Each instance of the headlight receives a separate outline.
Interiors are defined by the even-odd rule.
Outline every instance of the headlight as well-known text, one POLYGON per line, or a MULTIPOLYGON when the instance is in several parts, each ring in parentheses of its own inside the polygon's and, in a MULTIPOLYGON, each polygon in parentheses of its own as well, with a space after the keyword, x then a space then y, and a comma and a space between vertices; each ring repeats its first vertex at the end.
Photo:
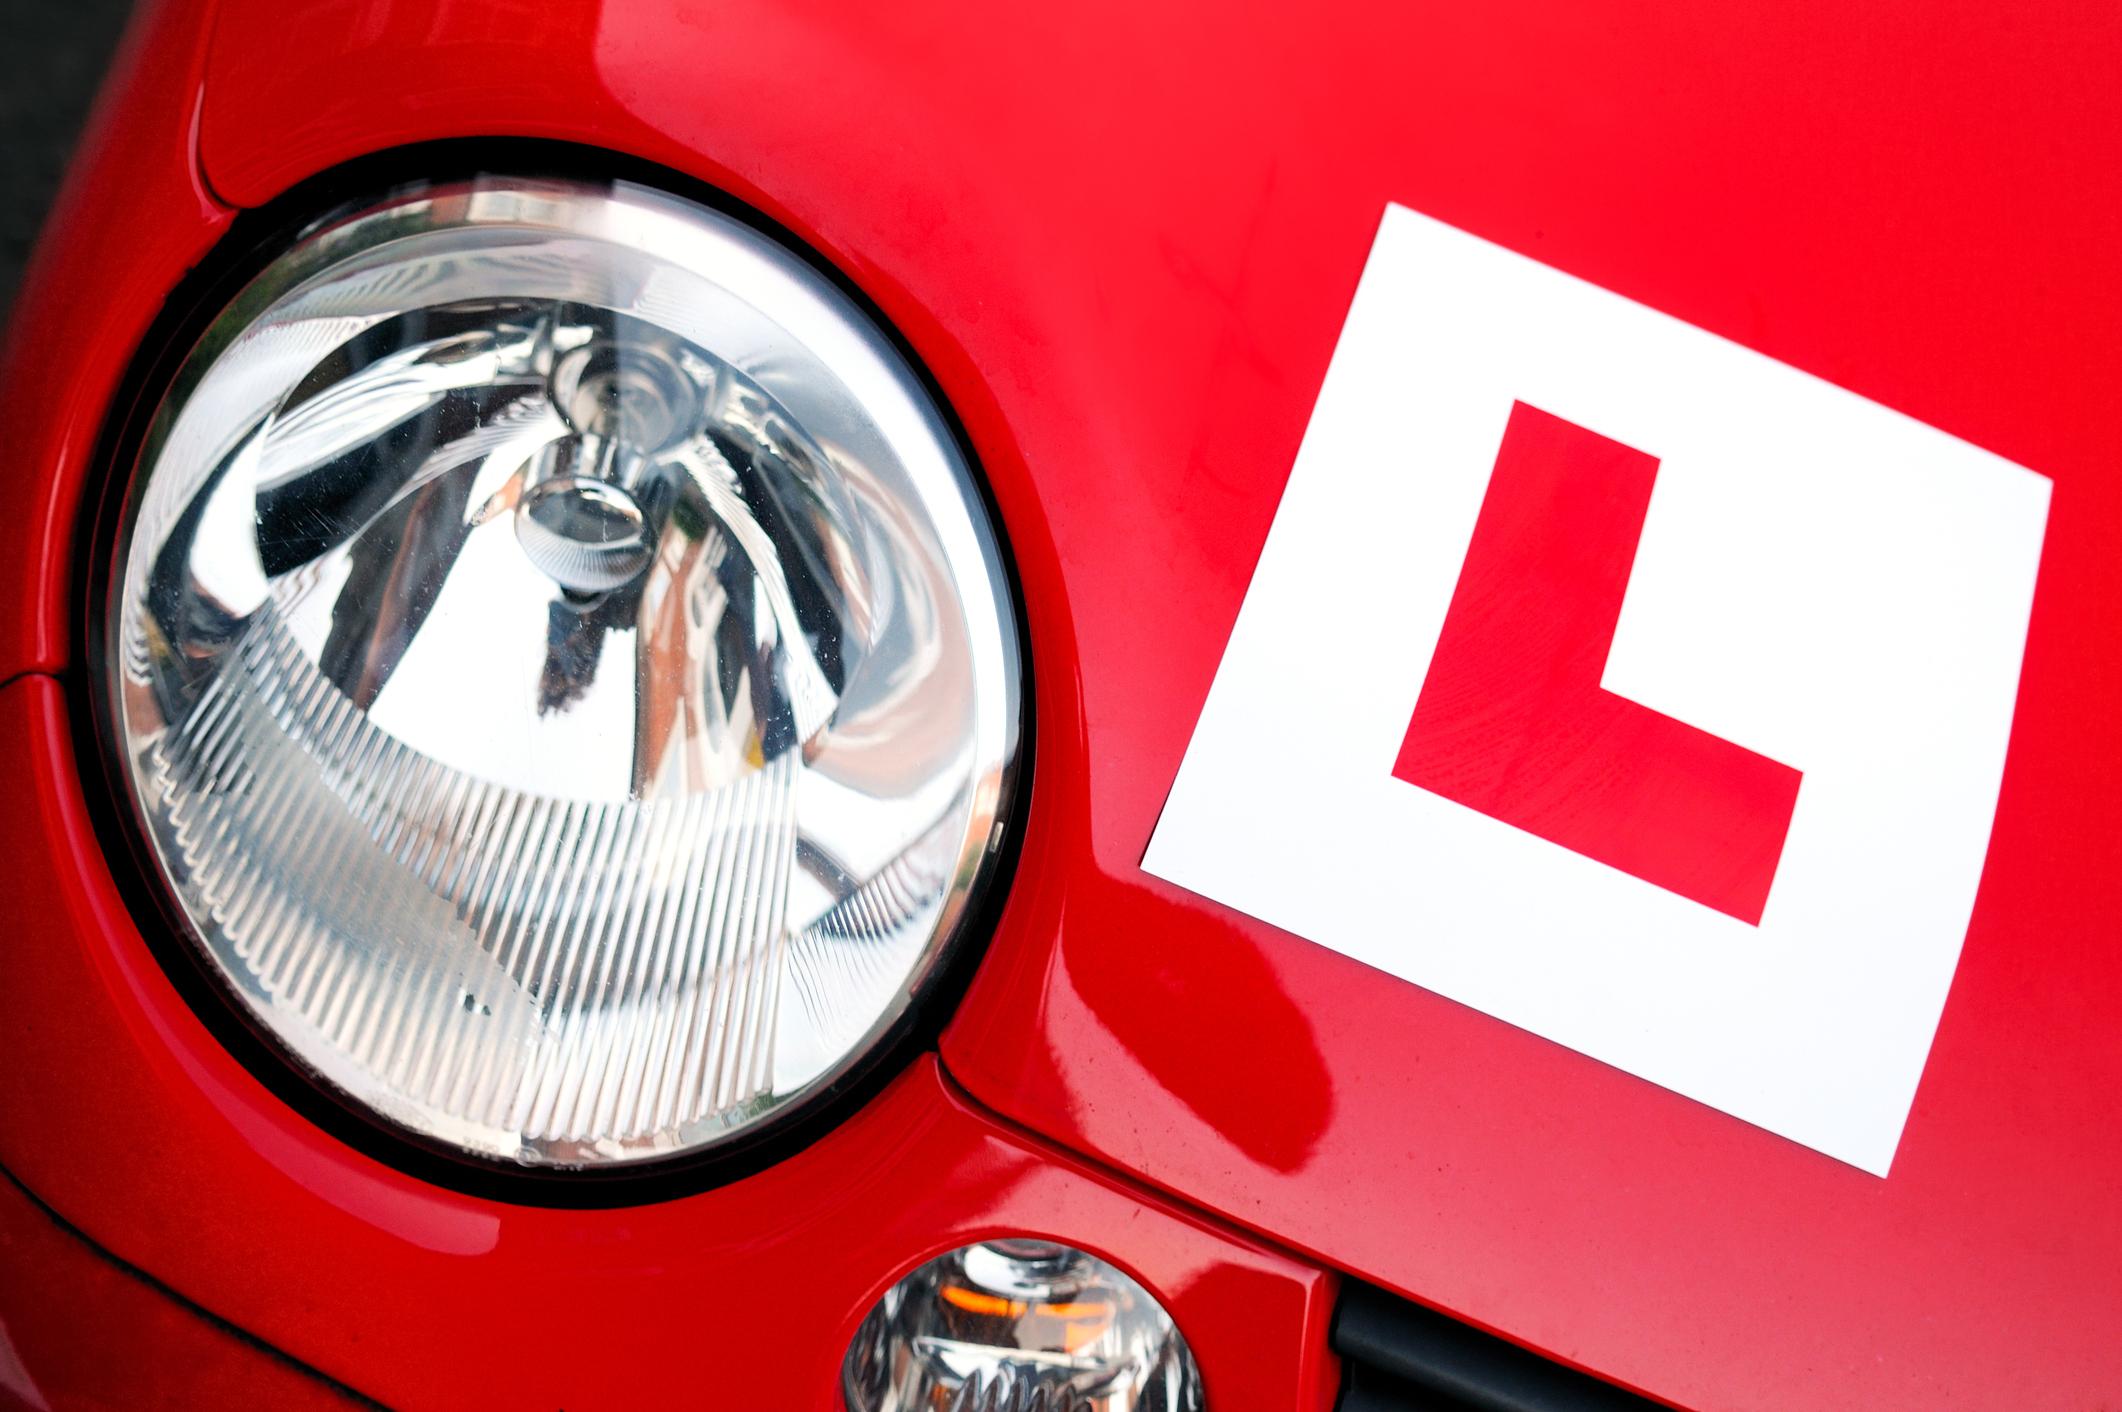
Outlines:
POLYGON ((104 684, 132 806, 193 940, 265 1029, 302 1065, 394 1123, 473 1153, 547 1167, 621 1163, 712 1145, 836 1083, 881 1041, 932 979, 995 855, 1019 728, 1018 658, 999 554, 966 465, 916 377, 862 311, 796 257, 732 218, 639 187, 489 180, 416 189, 312 231, 231 301, 181 368, 145 440, 112 568, 104 684))

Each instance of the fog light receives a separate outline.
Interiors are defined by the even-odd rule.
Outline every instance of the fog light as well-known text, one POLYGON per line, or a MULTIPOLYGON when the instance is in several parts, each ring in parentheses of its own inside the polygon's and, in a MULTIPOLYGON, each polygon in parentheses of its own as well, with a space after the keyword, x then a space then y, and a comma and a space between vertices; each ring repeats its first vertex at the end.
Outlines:
POLYGON ((1199 1372, 1186 1342, 1163 1307, 1140 1284, 1107 1263, 1075 1248, 1043 1240, 991 1240, 954 1250, 917 1268, 886 1292, 858 1329, 843 1366, 843 1388, 849 1412, 1154 1412, 1197 1412, 1204 1406, 1199 1372))

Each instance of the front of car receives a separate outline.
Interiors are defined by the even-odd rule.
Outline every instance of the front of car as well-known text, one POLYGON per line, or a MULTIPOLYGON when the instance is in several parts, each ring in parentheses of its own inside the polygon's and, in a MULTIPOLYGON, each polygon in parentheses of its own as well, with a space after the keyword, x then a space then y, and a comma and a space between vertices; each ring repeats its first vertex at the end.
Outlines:
POLYGON ((2113 99, 2081 61, 2108 22, 2058 15, 1999 79, 1980 25, 1779 15, 1063 12, 763 7, 168 0, 140 12, 23 294, 0 383, 18 517, 0 545, 0 728, 13 885, 0 896, 0 1164, 10 1176, 0 1389, 26 1405, 171 1404, 964 1409, 2088 1406, 2117 1385, 2113 991, 2109 677, 2115 483, 2096 391, 2122 340, 2111 270, 2113 99))

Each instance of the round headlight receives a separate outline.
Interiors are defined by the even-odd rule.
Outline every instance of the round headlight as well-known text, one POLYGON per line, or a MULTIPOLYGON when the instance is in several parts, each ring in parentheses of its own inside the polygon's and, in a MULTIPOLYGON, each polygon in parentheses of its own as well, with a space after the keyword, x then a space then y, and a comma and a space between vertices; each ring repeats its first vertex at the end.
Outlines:
POLYGON ((713 1145, 835 1084, 881 1042, 933 978, 996 854, 1019 730, 1019 666, 1000 553, 964 459, 919 381, 865 313, 797 257, 733 218, 641 187, 484 179, 415 189, 313 229, 230 301, 181 368, 148 433, 128 498, 109 591, 104 684, 132 806, 193 941, 257 1020, 300 1064, 395 1124, 479 1155, 553 1167, 622 1163, 713 1145))

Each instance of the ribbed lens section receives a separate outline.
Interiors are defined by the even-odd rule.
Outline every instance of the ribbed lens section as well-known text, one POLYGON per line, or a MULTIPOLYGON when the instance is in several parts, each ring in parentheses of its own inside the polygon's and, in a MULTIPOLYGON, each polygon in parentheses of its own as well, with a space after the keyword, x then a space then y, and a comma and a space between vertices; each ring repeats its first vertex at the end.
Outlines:
POLYGON ((846 1073, 918 996, 991 856, 1017 730, 1015 664, 995 550, 963 467, 907 370, 859 314, 790 257, 724 219, 636 189, 488 182, 416 193, 313 234, 234 302, 180 376, 145 450, 117 571, 109 684, 140 819, 201 947, 301 1063, 396 1122, 489 1156, 555 1167, 632 1161, 710 1144, 846 1073))
MULTIPOLYGON (((484 1135, 518 1134, 551 1150, 694 1124, 770 1093, 787 898, 795 848, 793 758, 787 754, 724 788, 674 799, 606 802, 556 800, 476 779, 417 753, 374 727, 266 620, 243 638, 239 659, 156 753, 166 819, 200 898, 250 980, 287 1017, 410 1103, 449 1114, 484 1135)), ((842 992, 843 1009, 863 1013, 905 972, 842 992)), ((866 931, 856 954, 879 949, 866 931)))

